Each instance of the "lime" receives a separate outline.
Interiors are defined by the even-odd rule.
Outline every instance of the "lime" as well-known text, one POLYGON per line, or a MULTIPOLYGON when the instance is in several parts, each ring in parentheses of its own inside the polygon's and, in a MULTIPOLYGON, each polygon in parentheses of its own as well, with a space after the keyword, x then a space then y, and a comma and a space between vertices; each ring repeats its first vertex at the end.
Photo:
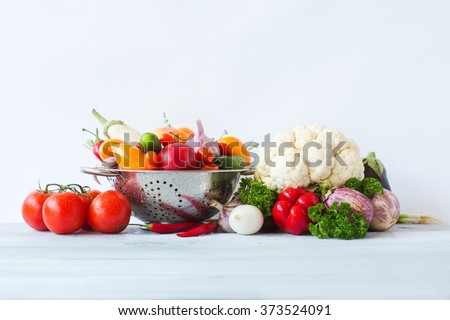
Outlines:
POLYGON ((153 151, 158 154, 161 150, 161 144, 159 138, 154 134, 150 132, 149 132, 142 135, 140 140, 140 144, 143 152, 146 153, 149 151, 153 151))

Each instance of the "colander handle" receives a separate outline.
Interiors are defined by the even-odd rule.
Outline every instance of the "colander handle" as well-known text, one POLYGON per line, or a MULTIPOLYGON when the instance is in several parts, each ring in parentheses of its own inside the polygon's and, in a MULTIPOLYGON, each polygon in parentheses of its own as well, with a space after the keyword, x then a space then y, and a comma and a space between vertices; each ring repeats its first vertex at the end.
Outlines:
POLYGON ((87 167, 82 167, 80 170, 82 173, 99 176, 107 177, 120 176, 120 173, 114 172, 112 172, 106 169, 97 168, 87 167))
POLYGON ((248 170, 241 173, 242 176, 245 176, 254 175, 256 170, 253 168, 249 168, 248 170))

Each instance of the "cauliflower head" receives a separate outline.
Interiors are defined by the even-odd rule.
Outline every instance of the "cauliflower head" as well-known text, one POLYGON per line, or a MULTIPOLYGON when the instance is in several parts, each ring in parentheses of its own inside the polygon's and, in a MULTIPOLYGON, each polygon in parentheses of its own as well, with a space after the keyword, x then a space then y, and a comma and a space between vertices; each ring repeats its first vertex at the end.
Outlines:
POLYGON ((277 134, 270 146, 265 144, 260 151, 260 160, 256 167, 255 179, 263 181, 269 188, 282 190, 288 187, 307 187, 311 184, 328 183, 336 187, 340 187, 349 179, 354 177, 360 179, 364 179, 364 168, 359 148, 353 140, 347 138, 337 130, 315 125, 302 125, 297 127, 292 131, 287 131, 277 134))

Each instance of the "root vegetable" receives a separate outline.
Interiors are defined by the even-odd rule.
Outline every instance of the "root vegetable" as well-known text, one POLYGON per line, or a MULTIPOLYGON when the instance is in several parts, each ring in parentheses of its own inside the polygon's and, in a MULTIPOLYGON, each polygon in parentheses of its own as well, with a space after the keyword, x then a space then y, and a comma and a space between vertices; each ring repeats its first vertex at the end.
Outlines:
POLYGON ((262 227, 264 222, 264 217, 262 213, 259 209, 254 206, 250 205, 240 205, 233 209, 229 217, 229 224, 232 230, 238 234, 249 235, 257 233, 262 227))
POLYGON ((330 207, 333 203, 338 202, 338 203, 345 202, 349 203, 351 208, 353 212, 361 213, 365 215, 367 223, 369 223, 372 221, 374 213, 374 208, 371 200, 363 194, 355 190, 348 188, 343 187, 335 190, 333 192, 326 200, 324 203, 326 207, 330 207))
POLYGON ((218 219, 218 224, 220 228, 223 232, 230 233, 234 233, 234 230, 230 227, 229 220, 230 215, 234 208, 238 206, 242 205, 242 203, 238 198, 236 195, 231 201, 223 205, 214 199, 209 205, 219 210, 218 219))
POLYGON ((395 195, 389 190, 385 189, 383 195, 379 194, 375 196, 372 200, 374 208, 374 215, 369 227, 371 231, 384 231, 389 229, 396 223, 400 216, 400 206, 399 201, 395 195))

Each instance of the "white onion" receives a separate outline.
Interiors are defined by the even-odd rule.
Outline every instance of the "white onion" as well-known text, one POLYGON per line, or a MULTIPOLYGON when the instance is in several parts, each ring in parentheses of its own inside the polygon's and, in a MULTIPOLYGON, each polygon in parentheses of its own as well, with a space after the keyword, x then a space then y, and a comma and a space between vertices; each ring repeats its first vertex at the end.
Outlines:
POLYGON ((229 225, 233 231, 239 234, 245 235, 249 235, 257 233, 262 227, 264 222, 264 217, 260 210, 254 206, 250 205, 240 205, 233 209, 229 217, 229 225))

